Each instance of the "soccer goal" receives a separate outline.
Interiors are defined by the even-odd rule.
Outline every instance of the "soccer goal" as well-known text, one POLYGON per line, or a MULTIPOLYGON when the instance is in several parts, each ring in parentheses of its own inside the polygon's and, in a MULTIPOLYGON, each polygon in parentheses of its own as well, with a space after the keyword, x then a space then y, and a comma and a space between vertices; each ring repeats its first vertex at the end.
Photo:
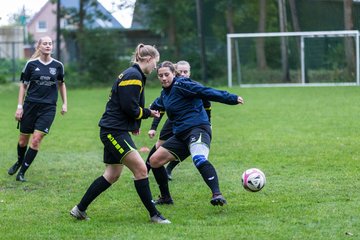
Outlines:
POLYGON ((312 32, 282 32, 260 33, 243 33, 227 34, 227 56, 228 78, 228 86, 231 87, 236 84, 242 87, 252 87, 261 86, 265 87, 276 86, 322 86, 345 85, 360 85, 359 76, 359 31, 316 31, 312 32))

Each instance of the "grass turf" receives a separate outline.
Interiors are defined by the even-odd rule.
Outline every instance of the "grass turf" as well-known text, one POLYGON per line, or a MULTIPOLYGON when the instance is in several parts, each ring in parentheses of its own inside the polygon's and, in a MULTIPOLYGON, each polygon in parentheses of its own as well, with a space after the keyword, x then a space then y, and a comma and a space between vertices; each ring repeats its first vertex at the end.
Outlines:
MULTIPOLYGON (((228 202, 226 207, 214 207, 210 205, 210 192, 189 158, 174 170, 170 188, 175 202, 174 206, 159 206, 159 210, 173 222, 168 226, 152 224, 136 193, 130 171, 125 169, 119 181, 94 201, 88 210, 91 221, 79 222, 69 217, 69 211, 80 199, 92 181, 103 173, 102 145, 98 137, 99 130, 97 124, 104 110, 109 89, 68 90, 69 112, 64 116, 57 114, 49 135, 44 140, 38 155, 26 175, 28 183, 15 182, 15 176, 8 176, 7 171, 16 159, 16 147, 18 135, 14 114, 17 103, 17 86, 0 86, 1 109, 0 114, 0 161, 0 239, 247 239, 360 239, 359 183, 360 87, 330 87, 225 89, 244 97, 245 106, 229 106, 213 102, 212 111, 213 139, 209 159, 217 169, 222 191, 228 202), (266 174, 267 184, 262 191, 255 193, 246 192, 241 186, 241 173, 249 167, 258 167, 266 174)), ((141 136, 133 137, 138 147, 146 146, 151 148, 156 140, 146 137, 151 120, 143 120, 141 136)), ((146 89, 147 105, 158 95, 160 89, 146 89)), ((150 174, 151 187, 154 198, 159 194, 152 174, 150 174)), ((146 153, 141 154, 146 159, 146 153)))

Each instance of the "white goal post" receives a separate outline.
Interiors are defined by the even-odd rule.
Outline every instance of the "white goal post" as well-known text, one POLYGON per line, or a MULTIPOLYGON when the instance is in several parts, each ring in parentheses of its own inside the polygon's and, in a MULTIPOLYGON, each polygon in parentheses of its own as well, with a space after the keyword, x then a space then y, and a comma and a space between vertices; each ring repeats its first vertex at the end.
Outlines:
MULTIPOLYGON (((239 33, 227 34, 227 55, 228 87, 233 87, 233 71, 236 66, 236 77, 238 85, 242 87, 252 87, 261 86, 265 87, 274 86, 319 86, 350 85, 360 85, 359 72, 359 31, 356 30, 352 31, 323 31, 301 32, 279 32, 257 33, 239 33), (250 47, 254 49, 255 40, 260 38, 265 39, 271 38, 286 39, 290 39, 298 41, 298 43, 293 45, 299 46, 298 53, 299 56, 296 56, 296 60, 300 66, 298 66, 298 71, 292 75, 299 76, 299 79, 294 82, 267 82, 255 83, 243 81, 242 76, 242 72, 244 56, 242 55, 241 46, 239 49, 239 41, 243 41, 243 47, 247 52, 250 47), (332 82, 328 82, 324 81, 320 82, 307 82, 306 79, 307 72, 306 65, 306 39, 315 38, 348 38, 350 37, 354 40, 355 58, 354 71, 351 75, 353 79, 350 81, 342 81, 340 80, 332 82), (248 46, 245 44, 250 44, 253 46, 248 46), (235 52, 235 56, 232 56, 233 52, 235 52)), ((254 66, 254 61, 252 64, 252 72, 248 73, 248 78, 258 74, 254 66)), ((257 55, 253 52, 249 52, 245 57, 255 59, 257 55)), ((331 63, 327 56, 322 59, 325 59, 331 63)), ((345 46, 341 46, 342 51, 345 46)), ((320 43, 322 44, 326 46, 326 43, 320 43)), ((281 56, 277 57, 281 60, 281 56)), ((343 69, 337 70, 337 72, 343 69)))

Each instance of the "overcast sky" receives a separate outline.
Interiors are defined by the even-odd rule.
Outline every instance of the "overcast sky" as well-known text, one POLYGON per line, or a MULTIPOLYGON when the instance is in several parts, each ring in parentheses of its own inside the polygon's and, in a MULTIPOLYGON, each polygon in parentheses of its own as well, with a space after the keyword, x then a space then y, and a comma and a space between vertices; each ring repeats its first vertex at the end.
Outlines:
MULTIPOLYGON (((28 15, 32 16, 38 12, 41 8, 49 0, 0 0, 0 26, 6 25, 8 24, 8 20, 13 14, 21 12, 24 6, 28 15)), ((125 9, 127 10, 113 12, 113 16, 126 28, 129 28, 131 24, 133 9, 125 9)), ((98 0, 103 6, 111 12, 114 10, 111 3, 115 2, 116 4, 116 0, 98 0)), ((133 2, 136 0, 127 0, 133 2)))

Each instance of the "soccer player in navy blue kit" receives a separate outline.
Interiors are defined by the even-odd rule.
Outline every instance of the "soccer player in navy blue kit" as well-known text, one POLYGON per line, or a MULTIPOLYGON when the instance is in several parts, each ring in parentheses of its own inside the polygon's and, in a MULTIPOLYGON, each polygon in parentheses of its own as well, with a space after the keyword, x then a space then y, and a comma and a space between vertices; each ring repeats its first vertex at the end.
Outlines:
POLYGON ((190 79, 176 77, 175 72, 175 67, 171 62, 165 61, 160 64, 157 69, 158 77, 162 85, 163 89, 159 98, 154 101, 151 108, 161 111, 165 110, 168 117, 173 123, 173 130, 174 136, 170 137, 167 141, 160 146, 150 158, 150 164, 159 187, 161 195, 159 199, 154 202, 157 204, 172 204, 173 202, 169 191, 167 174, 164 165, 171 161, 177 160, 182 161, 191 155, 194 164, 202 176, 205 182, 211 190, 212 194, 210 202, 213 206, 227 204, 220 190, 217 173, 214 167, 208 159, 211 140, 211 128, 208 116, 204 108, 202 100, 214 101, 231 105, 244 104, 242 97, 223 91, 218 90, 204 86, 190 79))
MULTIPOLYGON (((173 135, 173 128, 172 123, 168 118, 162 128, 160 132, 159 139, 150 151, 146 161, 147 166, 149 171, 151 169, 149 160, 151 156, 156 150, 160 146, 168 139, 173 135)), ((187 61, 181 60, 175 64, 176 75, 179 77, 190 78, 191 70, 191 66, 187 61)), ((152 123, 151 128, 148 132, 149 137, 152 138, 155 136, 157 128, 164 113, 165 112, 161 112, 160 118, 154 118, 152 123)), ((169 180, 172 180, 172 171, 181 161, 172 161, 167 164, 166 169, 167 174, 169 180)), ((210 121, 211 115, 211 102, 203 99, 203 104, 210 121)))
POLYGON ((43 37, 38 40, 35 52, 31 58, 26 64, 22 72, 18 98, 18 105, 15 115, 15 119, 20 122, 20 134, 17 148, 18 158, 17 162, 8 170, 8 175, 14 175, 20 167, 20 170, 16 177, 17 181, 25 182, 25 173, 37 155, 42 139, 48 134, 56 113, 56 106, 59 90, 63 102, 62 107, 61 114, 67 113, 67 96, 66 87, 64 81, 64 67, 61 62, 51 57, 53 47, 53 43, 51 37, 43 37), (27 148, 31 134, 32 138, 29 148, 27 148))
POLYGON ((157 209, 152 201, 152 195, 150 190, 147 169, 145 163, 138 152, 129 132, 137 136, 140 130, 141 120, 150 117, 160 117, 159 111, 144 108, 145 102, 144 88, 146 82, 146 78, 145 74, 149 74, 154 70, 159 59, 159 54, 155 47, 149 45, 139 44, 136 49, 133 58, 133 65, 120 74, 112 87, 105 111, 99 122, 100 130, 100 138, 104 146, 104 155, 103 160, 106 165, 105 172, 91 184, 79 203, 73 207, 69 214, 79 220, 84 220, 88 219, 86 211, 91 202, 118 180, 121 174, 124 165, 130 169, 134 176, 134 184, 137 192, 143 204, 148 211, 152 222, 163 224, 171 223, 170 221, 163 217, 157 209))

